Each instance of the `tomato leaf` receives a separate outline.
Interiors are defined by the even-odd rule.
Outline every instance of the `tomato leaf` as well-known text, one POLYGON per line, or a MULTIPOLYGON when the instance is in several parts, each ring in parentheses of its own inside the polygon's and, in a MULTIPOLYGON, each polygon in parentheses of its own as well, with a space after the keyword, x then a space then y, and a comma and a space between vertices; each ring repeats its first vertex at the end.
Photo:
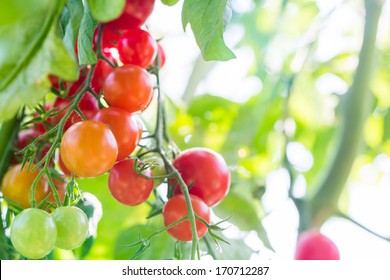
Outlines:
POLYGON ((96 20, 106 22, 112 20, 116 18, 120 15, 124 8, 125 4, 125 0, 109 0, 111 1, 103 0, 87 0, 87 1, 89 5, 93 16, 96 20))
POLYGON ((236 57, 234 54, 226 45, 223 38, 223 33, 231 19, 232 11, 230 4, 230 0, 185 0, 183 5, 182 16, 182 23, 184 30, 188 24, 190 24, 197 43, 200 48, 203 57, 206 61, 213 60, 218 60, 225 61, 236 57))
POLYGON ((92 17, 91 12, 88 6, 89 5, 85 5, 84 15, 83 16, 80 27, 78 41, 78 56, 80 64, 94 64, 97 62, 97 58, 92 47, 94 32, 98 24, 96 20, 92 17))
POLYGON ((11 16, 7 16, 1 20, 0 35, 0 53, 8 55, 0 55, 0 120, 8 119, 15 115, 22 105, 32 106, 36 105, 45 95, 49 90, 50 84, 47 78, 48 74, 53 74, 65 80, 75 80, 77 77, 77 66, 74 60, 70 56, 63 43, 57 31, 57 21, 63 6, 61 2, 53 1, 27 1, 13 1, 7 0, 2 5, 0 18, 6 14, 2 11, 15 10, 15 14, 11 16), (26 5, 28 9, 22 6, 26 5))
MULTIPOLYGON (((204 248, 202 249, 209 251, 209 253, 213 255, 216 259, 221 260, 248 260, 255 251, 248 246, 242 239, 229 239, 222 235, 222 239, 226 242, 218 242, 218 244, 213 243, 209 241, 208 245, 202 244, 204 248)), ((204 241, 203 239, 200 241, 204 241)))
POLYGON ((84 8, 82 0, 68 0, 60 18, 62 35, 65 46, 69 53, 72 54, 75 60, 74 51, 76 42, 84 12, 84 8))
POLYGON ((246 195, 231 190, 227 196, 223 199, 221 203, 214 207, 214 211, 219 217, 224 218, 231 217, 228 221, 232 223, 241 229, 247 231, 256 229, 261 222, 261 218, 263 215, 261 208, 257 200, 251 198, 246 195))

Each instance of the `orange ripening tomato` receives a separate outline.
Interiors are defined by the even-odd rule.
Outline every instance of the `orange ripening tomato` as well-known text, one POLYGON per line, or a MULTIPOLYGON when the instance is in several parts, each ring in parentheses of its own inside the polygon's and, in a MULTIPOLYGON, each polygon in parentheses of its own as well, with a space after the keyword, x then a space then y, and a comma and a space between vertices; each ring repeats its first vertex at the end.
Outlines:
MULTIPOLYGON (((30 189, 33 183, 39 172, 39 170, 32 171, 35 165, 32 164, 29 171, 28 169, 28 165, 25 165, 21 170, 22 164, 18 164, 12 166, 6 173, 3 179, 1 187, 2 192, 4 197, 9 199, 15 202, 24 208, 28 208, 32 206, 29 200, 29 195, 30 189)), ((46 177, 42 176, 39 180, 36 186, 35 192, 35 196, 36 204, 39 204, 50 192, 49 186, 46 177)))
POLYGON ((81 177, 95 177, 105 173, 113 166, 116 161, 118 150, 118 145, 112 132, 107 125, 100 122, 87 120, 79 122, 71 126, 64 134, 61 142, 60 149, 61 158, 65 166, 74 174, 81 177))

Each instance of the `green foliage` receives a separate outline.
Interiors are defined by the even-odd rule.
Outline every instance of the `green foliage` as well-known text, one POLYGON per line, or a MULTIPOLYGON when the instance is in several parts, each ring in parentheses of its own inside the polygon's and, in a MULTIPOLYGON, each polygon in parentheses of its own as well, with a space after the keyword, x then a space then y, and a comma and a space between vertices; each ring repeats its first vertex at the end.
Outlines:
POLYGON ((92 17, 88 6, 86 4, 81 22, 79 35, 78 40, 78 56, 80 64, 94 64, 98 61, 92 47, 92 43, 94 38, 94 32, 97 26, 97 21, 92 17))
POLYGON ((216 0, 212 1, 206 0, 199 1, 195 0, 185 0, 182 12, 182 22, 184 30, 189 23, 195 36, 197 43, 201 50, 203 58, 207 61, 210 60, 228 60, 235 57, 234 53, 226 46, 223 37, 223 33, 231 19, 232 11, 230 5, 230 0, 216 0))
POLYGON ((62 1, 30 1, 29 5, 25 5, 25 1, 6 1, 2 7, 2 11, 16 10, 15 14, 11 16, 6 16, 1 25, 0 40, 0 52, 8 55, 2 57, 0 64, 0 120, 8 119, 15 115, 22 105, 30 106, 34 106, 48 93, 50 84, 47 78, 47 74, 54 74, 66 80, 73 80, 77 78, 77 68, 76 61, 71 57, 58 33, 56 22, 63 7, 62 1), (26 6, 32 8, 27 10, 26 6))

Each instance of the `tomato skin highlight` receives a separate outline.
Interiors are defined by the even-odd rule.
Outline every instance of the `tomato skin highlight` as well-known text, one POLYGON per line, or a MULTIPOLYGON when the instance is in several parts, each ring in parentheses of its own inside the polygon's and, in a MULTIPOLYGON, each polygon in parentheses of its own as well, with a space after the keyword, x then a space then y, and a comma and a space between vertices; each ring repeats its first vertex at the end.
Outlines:
MULTIPOLYGON (((230 186, 230 173, 227 164, 221 155, 212 150, 205 148, 191 148, 184 151, 174 160, 173 165, 180 173, 184 181, 188 187, 191 186, 189 193, 200 197, 208 206, 213 206, 220 202, 228 193, 230 186)), ((174 178, 169 181, 175 189, 174 193, 177 194, 181 193, 180 187, 174 178)))
POLYGON ((43 210, 35 208, 29 208, 24 210, 16 216, 11 225, 10 234, 12 244, 19 253, 24 256, 31 259, 39 259, 45 257, 54 247, 57 236, 57 230, 54 221, 50 215, 43 210))
POLYGON ((137 145, 139 140, 139 127, 137 122, 132 114, 123 109, 114 107, 110 107, 99 110, 95 116, 94 116, 93 120, 102 122, 106 124, 112 131, 116 139, 118 146, 118 152, 117 161, 121 160, 129 156, 133 152, 137 145))
POLYGON ((129 30, 122 35, 119 41, 118 46, 118 50, 121 61, 125 64, 130 64, 139 66, 146 69, 152 64, 155 58, 157 53, 158 47, 157 43, 148 32, 139 28, 135 28, 129 30))
MULTIPOLYGON (((164 224, 166 227, 186 216, 188 212, 184 195, 182 194, 171 197, 164 206, 162 214, 163 214, 164 224)), ((168 229, 168 233, 173 237, 178 240, 183 241, 192 241, 192 234, 190 222, 189 220, 185 220, 168 229)), ((202 218, 210 225, 210 208, 199 198, 193 195, 190 195, 192 206, 194 210, 194 213, 202 218)), ((196 225, 198 238, 202 237, 208 232, 208 228, 203 222, 196 218, 196 225)))
POLYGON ((339 250, 332 240, 322 234, 318 231, 314 230, 310 230, 304 232, 299 235, 297 243, 295 256, 295 260, 339 260, 340 258, 339 250))
MULTIPOLYGON (((4 196, 5 197, 19 204, 22 208, 27 208, 31 207, 29 199, 29 192, 32 185, 40 170, 31 171, 36 166, 32 163, 30 170, 28 170, 28 163, 21 170, 22 164, 18 164, 12 166, 6 173, 2 181, 1 190, 4 196)), ((46 177, 42 176, 39 180, 36 186, 35 192, 35 196, 36 204, 38 204, 50 193, 50 189, 46 177)))
POLYGON ((71 250, 76 248, 80 246, 85 240, 88 232, 88 219, 85 213, 81 209, 74 206, 63 206, 55 209, 51 214, 57 228, 57 234, 56 247, 67 250, 71 250))
POLYGON ((123 11, 121 15, 116 19, 112 21, 106 23, 106 27, 113 30, 122 31, 128 30, 128 29, 141 26, 143 24, 153 11, 155 0, 127 0, 123 11))
POLYGON ((134 65, 124 65, 124 66, 115 68, 108 76, 103 86, 104 96, 107 102, 111 106, 121 108, 126 110, 131 113, 141 111, 147 107, 151 101, 153 96, 152 83, 149 74, 141 67, 134 65))
MULTIPOLYGON (((131 206, 135 206, 140 204, 146 201, 150 195, 153 189, 154 185, 154 181, 145 178, 135 172, 133 167, 134 163, 134 159, 128 159, 116 163, 112 169, 111 169, 108 181, 109 190, 113 197, 119 202, 125 205, 131 206)), ((153 176, 149 168, 142 173, 148 176, 153 176)))
POLYGON ((118 152, 118 146, 113 133, 104 123, 88 120, 74 124, 64 133, 60 147, 60 152, 62 161, 69 171, 80 177, 95 177, 103 174, 112 168, 116 160, 118 152))

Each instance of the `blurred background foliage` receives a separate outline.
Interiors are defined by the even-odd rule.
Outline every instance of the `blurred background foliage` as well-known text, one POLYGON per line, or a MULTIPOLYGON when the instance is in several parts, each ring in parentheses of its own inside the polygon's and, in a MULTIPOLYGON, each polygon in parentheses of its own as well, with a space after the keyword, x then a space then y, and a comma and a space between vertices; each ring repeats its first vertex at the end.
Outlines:
MULTIPOLYGON (((185 47, 186 40, 180 48, 180 35, 166 33, 162 43, 167 53, 167 67, 161 71, 162 90, 165 91, 169 133, 180 149, 201 146, 212 148, 222 154, 230 166, 232 177, 231 191, 223 202, 214 208, 214 220, 230 218, 226 224, 229 228, 223 233, 231 245, 221 243, 222 248, 217 248, 207 237, 202 243, 202 248, 218 258, 233 259, 247 259, 254 256, 267 257, 273 256, 292 257, 293 241, 289 247, 277 242, 283 233, 273 237, 271 222, 264 223, 265 218, 289 200, 289 188, 294 185, 294 197, 310 197, 315 191, 316 182, 322 179, 323 171, 335 146, 335 137, 339 127, 340 103, 352 82, 353 73, 357 65, 364 27, 364 1, 321 0, 239 1, 232 0, 233 18, 225 37, 238 58, 228 62, 204 62, 197 52, 185 47), (179 60, 184 60, 187 64, 185 69, 180 66, 179 60), (176 74, 181 71, 187 73, 186 78, 176 74), (220 93, 230 85, 230 90, 226 94, 220 93), (240 70, 240 78, 234 77, 240 70)), ((387 187, 386 198, 390 199, 390 70, 390 8, 387 0, 379 25, 376 62, 377 68, 371 85, 372 99, 369 115, 362 130, 364 142, 356 159, 346 187, 338 203, 344 213, 354 215, 350 196, 357 184, 374 192, 379 188, 387 187)), ((162 226, 161 216, 146 219, 150 208, 147 204, 130 208, 118 204, 108 192, 106 175, 98 178, 78 180, 80 188, 97 196, 103 207, 103 214, 92 249, 84 258, 91 259, 128 259, 136 253, 137 248, 127 247, 162 226)), ((185 254, 187 244, 178 244, 165 233, 153 238, 149 248, 139 259, 172 259, 180 252, 185 254)), ((292 242, 296 236, 298 220, 295 208, 290 206, 281 223, 291 225, 285 233, 292 242)), ((370 225, 384 235, 390 234, 390 225, 382 219, 370 225)), ((155 116, 155 107, 151 106, 143 115, 145 122, 152 129, 155 116)), ((57 258, 73 258, 69 252, 56 251, 57 258)), ((370 203, 359 196, 358 206, 364 208, 370 203)), ((164 15, 165 8, 158 4, 154 13, 164 15)), ((160 35, 164 32, 153 26, 153 20, 150 29, 160 35)), ((333 234, 336 244, 344 239, 333 234)), ((362 217, 361 221, 369 223, 370 218, 362 217)), ((389 217, 382 212, 376 216, 389 217)))

